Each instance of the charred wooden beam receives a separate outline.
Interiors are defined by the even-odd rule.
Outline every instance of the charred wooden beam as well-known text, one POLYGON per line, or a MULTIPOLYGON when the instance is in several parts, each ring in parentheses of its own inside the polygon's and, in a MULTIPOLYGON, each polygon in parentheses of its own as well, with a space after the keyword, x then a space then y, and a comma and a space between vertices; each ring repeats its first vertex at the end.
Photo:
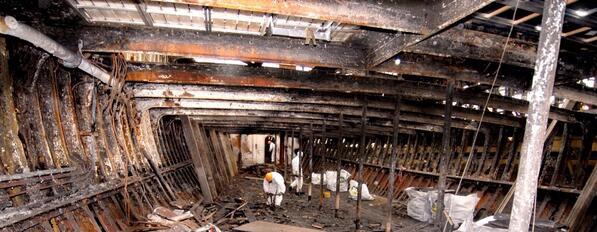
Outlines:
POLYGON ((390 169, 389 178, 389 188, 387 194, 387 198, 388 202, 387 209, 386 222, 385 227, 386 227, 385 231, 388 232, 392 231, 393 227, 392 221, 393 207, 392 202, 394 197, 393 195, 394 191, 395 175, 395 170, 398 148, 397 149, 398 143, 398 138, 399 134, 398 127, 399 129, 400 119, 401 102, 400 96, 397 96, 395 106, 394 116, 393 123, 392 146, 390 162, 389 169, 390 169))
POLYGON ((597 94, 595 91, 587 89, 578 89, 565 86, 554 86, 553 92, 554 92, 553 96, 562 97, 573 101, 580 102, 581 102, 592 105, 597 105, 597 94))
POLYGON ((393 57, 407 48, 423 41, 473 13, 494 1, 495 0, 474 0, 456 1, 443 0, 439 1, 434 1, 430 7, 430 11, 434 12, 427 20, 427 27, 422 33, 422 35, 416 35, 400 33, 389 37, 376 46, 371 46, 375 48, 368 52, 366 57, 367 63, 367 67, 372 68, 393 57))
MULTIPOLYGON (((247 110, 272 111, 303 113, 313 113, 325 115, 336 115, 340 112, 344 112, 345 115, 356 116, 360 114, 358 107, 338 106, 319 104, 285 103, 262 103, 235 101, 207 100, 190 99, 137 99, 137 105, 141 111, 157 108, 185 108, 194 109, 247 110)), ((418 114, 414 113, 402 113, 401 117, 403 121, 406 121, 440 126, 442 117, 418 114)), ((391 111, 385 110, 369 110, 367 116, 372 118, 385 119, 389 119, 393 117, 391 111)), ((464 121, 465 120, 454 119, 452 126, 458 128, 472 130, 476 129, 476 123, 464 121)))
MULTIPOLYGON (((153 109, 151 112, 154 118, 159 118, 166 115, 187 115, 197 117, 223 118, 218 121, 235 121, 242 122, 237 120, 231 120, 236 117, 261 117, 271 119, 274 121, 291 123, 295 122, 300 124, 307 121, 300 119, 310 119, 309 124, 316 124, 322 121, 325 116, 326 115, 301 113, 279 112, 275 112, 252 110, 247 111, 225 110, 193 109, 184 109, 167 108, 163 109, 153 109), (287 118, 277 120, 272 118, 287 118), (293 117, 295 119, 288 120, 293 117)), ((401 123, 401 128, 400 133, 408 134, 412 134, 414 130, 441 132, 441 127, 435 126, 410 123, 401 123)), ((389 121, 387 122, 380 122, 374 125, 379 125, 382 130, 387 130, 389 121), (381 128, 382 123, 385 129, 381 128)), ((351 122, 351 127, 356 124, 358 124, 358 120, 351 120, 345 119, 344 122, 351 122)), ((331 122, 335 120, 334 118, 330 118, 331 122)))
POLYGON ((188 116, 181 117, 183 131, 186 143, 194 166, 193 169, 198 180, 200 184, 202 194, 206 202, 213 202, 214 196, 212 196, 212 191, 210 188, 208 177, 206 169, 208 166, 202 162, 199 144, 198 144, 193 126, 188 116))
POLYGON ((343 128, 345 128, 341 125, 344 123, 344 117, 343 113, 340 113, 339 118, 339 134, 337 138, 337 142, 336 163, 337 161, 336 167, 336 171, 337 175, 336 179, 334 205, 334 214, 335 218, 338 218, 338 212, 340 208, 340 190, 341 172, 342 168, 341 163, 341 155, 344 147, 344 143, 343 141, 344 137, 343 128))
MULTIPOLYGON (((436 224, 442 232, 446 230, 445 229, 447 224, 446 218, 444 214, 444 195, 446 187, 446 181, 449 163, 448 159, 452 153, 450 150, 451 132, 451 118, 452 104, 445 104, 444 128, 442 138, 442 151, 440 155, 439 172, 440 175, 437 186, 438 190, 438 198, 436 203, 438 208, 437 212, 437 218, 435 218, 436 224)), ((448 87, 446 91, 446 102, 452 102, 453 94, 453 88, 454 82, 449 80, 448 87)))
POLYGON ((94 52, 145 52, 173 56, 199 57, 197 56, 260 62, 272 62, 284 64, 298 64, 308 66, 337 67, 361 67, 362 49, 330 44, 315 47, 303 45, 304 40, 276 37, 268 37, 249 35, 218 34, 212 33, 182 30, 162 29, 139 29, 92 27, 86 27, 77 31, 67 39, 72 42, 81 39, 84 45, 83 51, 94 52))
MULTIPOLYGON (((480 60, 495 62, 499 62, 501 58, 501 54, 507 39, 506 37, 494 34, 472 30, 456 28, 451 28, 411 47, 407 47, 402 51, 407 52, 447 57, 459 57, 480 60)), ((535 43, 514 39, 510 39, 507 45, 503 63, 510 64, 523 67, 532 68, 535 61, 536 47, 535 43)))
MULTIPOLYGON (((193 116, 194 120, 200 121, 205 125, 215 126, 218 125, 226 125, 249 126, 262 124, 263 125, 278 125, 278 129, 285 129, 284 126, 291 125, 293 126, 287 130, 291 130, 297 126, 313 124, 322 128, 322 122, 325 118, 309 120, 289 118, 272 118, 244 116, 220 116, 216 117, 210 116, 193 116)), ((391 133, 392 129, 385 125, 376 123, 369 126, 367 132, 373 134, 384 134, 391 133)), ((428 128, 405 123, 401 127, 400 132, 406 134, 410 134, 414 133, 414 130, 428 129, 428 128)), ((329 126, 342 127, 349 127, 353 124, 335 122, 332 120, 326 121, 329 126)), ((346 132, 359 132, 355 129, 345 129, 346 132)), ((345 120, 345 122, 350 122, 354 120, 345 120)))
MULTIPOLYGON (((269 89, 265 92, 264 89, 243 87, 244 88, 210 86, 154 84, 138 83, 130 86, 135 97, 142 98, 159 98, 192 99, 232 100, 254 102, 302 103, 351 106, 358 107, 361 102, 349 94, 341 93, 309 92, 275 89, 269 89)), ((443 112, 440 108, 444 105, 429 103, 422 106, 415 102, 403 101, 402 106, 402 111, 410 112, 428 115, 443 116, 443 112)), ((520 127, 522 119, 512 116, 489 112, 485 113, 484 122, 507 126, 520 127)), ((453 112, 453 116, 462 119, 479 121, 481 112, 473 109, 454 106, 453 112)), ((369 106, 373 109, 393 109, 391 99, 382 97, 369 97, 369 106)))
MULTIPOLYGON (((365 142, 366 140, 366 136, 365 132, 367 121, 367 102, 365 98, 365 103, 362 108, 361 128, 359 148, 358 162, 359 162, 358 166, 358 170, 356 180, 358 181, 357 194, 356 213, 355 226, 356 230, 360 230, 361 226, 361 205, 362 197, 363 173, 363 168, 365 156, 365 150, 366 146, 365 142)), ((323 181, 323 176, 322 179, 323 181)))
POLYGON ((248 0, 242 1, 222 0, 151 0, 158 2, 168 2, 198 5, 218 8, 222 8, 269 13, 338 22, 344 24, 348 24, 393 30, 414 33, 418 33, 425 25, 425 12, 420 8, 422 4, 417 1, 402 1, 397 3, 381 2, 364 2, 356 0, 326 1, 311 1, 289 0, 280 2, 265 0, 248 0))
POLYGON ((549 97, 551 96, 556 73, 558 57, 566 3, 564 0, 546 0, 544 6, 544 16, 542 22, 542 29, 540 35, 537 60, 533 80, 530 103, 528 112, 531 112, 527 118, 525 133, 521 151, 520 164, 516 181, 512 212, 509 225, 509 231, 519 231, 528 230, 533 209, 536 202, 529 199, 536 199, 537 187, 537 180, 539 173, 541 161, 541 157, 546 135, 546 127, 549 109, 549 97))
MULTIPOLYGON (((371 78, 366 80, 361 77, 329 75, 319 75, 300 71, 236 66, 210 65, 179 66, 143 65, 133 69, 127 76, 127 81, 140 82, 150 82, 178 84, 224 85, 231 86, 274 88, 312 90, 326 92, 362 93, 395 95, 399 94, 405 97, 444 100, 441 91, 445 90, 445 86, 426 84, 419 84, 403 81, 371 78)), ((500 96, 493 96, 489 102, 488 107, 496 108, 523 113, 527 112, 528 103, 526 101, 500 96)), ((469 93, 457 90, 454 95, 454 99, 462 103, 477 105, 485 105, 486 93, 469 93)), ((575 122, 576 120, 568 110, 553 108, 550 117, 567 122, 575 122)))

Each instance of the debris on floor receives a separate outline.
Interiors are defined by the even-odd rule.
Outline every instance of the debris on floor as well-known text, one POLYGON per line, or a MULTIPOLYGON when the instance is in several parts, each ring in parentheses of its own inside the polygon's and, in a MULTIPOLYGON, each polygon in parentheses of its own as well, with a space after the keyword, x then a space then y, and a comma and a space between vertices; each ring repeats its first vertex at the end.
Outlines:
POLYGON ((323 232, 323 230, 318 230, 301 227, 285 225, 262 221, 258 221, 243 225, 239 227, 234 228, 235 231, 252 232, 323 232))

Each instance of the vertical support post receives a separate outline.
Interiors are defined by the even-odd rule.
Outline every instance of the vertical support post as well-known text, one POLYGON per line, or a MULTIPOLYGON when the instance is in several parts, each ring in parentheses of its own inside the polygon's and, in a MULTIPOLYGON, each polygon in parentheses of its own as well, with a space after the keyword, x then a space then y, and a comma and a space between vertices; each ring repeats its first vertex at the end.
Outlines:
MULTIPOLYGON (((287 164, 291 163, 292 157, 293 159, 294 151, 294 129, 291 129, 290 144, 291 148, 290 151, 290 155, 286 155, 285 160, 287 160, 285 164, 286 165, 286 169, 289 165, 287 164)), ((290 164, 291 172, 290 170, 291 175, 290 176, 294 175, 293 174, 292 166, 290 164)), ((292 181, 292 178, 289 178, 289 181, 292 181)))
POLYGON ((339 134, 337 142, 337 153, 336 151, 337 166, 336 170, 337 170, 336 184, 335 189, 336 187, 335 199, 334 214, 337 219, 338 217, 338 213, 340 206, 340 185, 341 177, 340 179, 341 169, 341 157, 343 145, 343 113, 340 113, 339 118, 339 134))
POLYGON ((395 179, 395 170, 397 155, 397 148, 399 132, 400 103, 401 98, 400 95, 397 95, 396 98, 394 115, 393 122, 393 132, 392 149, 391 154, 389 172, 390 170, 389 177, 389 184, 387 194, 387 201, 388 199, 386 222, 385 231, 388 232, 392 231, 393 226, 392 225, 392 217, 393 205, 392 207, 394 189, 395 179))
POLYGON ((447 172, 447 168, 449 164, 448 159, 451 155, 450 144, 451 140, 450 136, 451 132, 451 125, 452 107, 454 87, 454 80, 450 79, 447 82, 444 119, 444 123, 442 139, 442 155, 440 158, 439 168, 438 193, 438 198, 436 203, 437 207, 436 223, 442 231, 445 231, 445 226, 447 222, 444 213, 444 195, 446 187, 447 172))
MULTIPOLYGON (((286 165, 286 155, 285 157, 286 151, 286 131, 281 131, 278 137, 280 137, 279 141, 280 147, 276 146, 274 150, 273 149, 272 154, 274 157, 274 170, 275 172, 278 168, 278 155, 276 151, 280 148, 280 162, 284 162, 284 165, 286 165)), ((284 166, 284 179, 286 179, 286 166, 284 166)), ((275 141, 274 144, 276 144, 275 141)))
POLYGON ((492 178, 496 179, 497 177, 497 172, 501 157, 501 154, 504 147, 504 138, 503 140, 504 134, 504 128, 502 125, 499 130, 498 137, 496 144, 496 151, 492 161, 492 164, 488 171, 488 173, 492 178))
POLYGON ((509 227, 509 231, 526 231, 528 230, 537 190, 537 180, 540 168, 548 116, 550 105, 549 99, 552 94, 560 47, 561 34, 566 4, 566 0, 546 0, 544 4, 543 16, 540 35, 534 74, 530 96, 529 106, 523 143, 521 149, 521 155, 519 168, 516 183, 512 210, 509 227))
POLYGON ((483 152, 481 156, 480 160, 477 167, 476 168, 475 175, 478 176, 479 176, 482 170, 483 170, 487 155, 489 153, 490 145, 489 147, 490 135, 490 130, 486 130, 484 133, 484 137, 483 152))
POLYGON ((319 151, 321 151, 320 158, 321 156, 320 169, 320 174, 321 172, 320 181, 320 201, 319 208, 320 212, 323 208, 324 198, 324 180, 326 171, 325 167, 326 157, 326 121, 324 118, 323 122, 323 126, 321 144, 322 149, 319 151))
MULTIPOLYGON (((290 139, 285 138, 284 141, 284 143, 286 143, 290 140, 290 158, 288 154, 286 154, 287 152, 286 148, 284 148, 284 153, 283 151, 284 157, 284 179, 289 179, 289 181, 292 181, 292 178, 288 178, 288 161, 291 160, 292 160, 292 156, 294 152, 294 129, 291 129, 290 132, 290 139)), ((290 174, 292 177, 292 170, 290 170, 290 174)), ((292 169, 292 167, 289 168, 292 169)))
POLYGON ((309 179, 310 181, 308 187, 308 201, 311 201, 312 195, 312 182, 313 164, 313 158, 314 134, 313 124, 311 122, 310 127, 311 134, 310 134, 309 153, 309 179))
POLYGON ((366 147, 365 143, 366 137, 365 133, 367 108, 367 101, 365 98, 362 111, 361 126, 360 135, 361 133, 361 141, 359 144, 359 163, 357 175, 358 186, 357 191, 358 191, 357 196, 356 213, 355 226, 356 230, 360 230, 360 226, 361 212, 360 212, 362 197, 363 171, 363 163, 365 156, 365 147, 366 147))
POLYGON ((197 139, 190 120, 188 116, 182 116, 181 119, 182 127, 185 141, 188 147, 189 153, 191 157, 193 164, 193 169, 196 175, 200 185, 201 191, 206 203, 210 203, 213 202, 213 198, 206 169, 206 165, 204 165, 200 156, 205 154, 201 154, 198 147, 197 139))
MULTIPOLYGON (((297 152, 298 157, 299 161, 299 172, 298 174, 299 178, 299 182, 303 182, 303 157, 304 157, 303 152, 303 142, 302 144, 303 136, 303 130, 301 126, 299 129, 299 141, 298 139, 299 152, 297 152)), ((301 193, 302 191, 302 184, 297 183, 296 193, 301 193)))
POLYGON ((557 156, 556 162, 554 166, 554 171, 551 178, 550 183, 551 186, 555 185, 556 181, 559 179, 559 175, 564 153, 565 153, 567 145, 568 145, 568 137, 569 139, 568 132, 568 124, 564 122, 563 126, 563 130, 561 138, 560 149, 558 153, 558 158, 557 156))

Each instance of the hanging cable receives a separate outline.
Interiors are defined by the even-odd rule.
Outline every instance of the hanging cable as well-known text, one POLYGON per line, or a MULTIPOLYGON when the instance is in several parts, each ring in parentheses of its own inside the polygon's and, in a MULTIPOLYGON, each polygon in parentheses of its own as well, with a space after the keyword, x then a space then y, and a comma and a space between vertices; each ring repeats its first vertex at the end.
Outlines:
MULTIPOLYGON (((494 76, 489 92, 484 104, 480 119, 477 126, 473 139, 473 141, 470 152, 461 175, 460 175, 458 184, 454 195, 457 195, 459 193, 464 177, 468 170, 471 160, 473 156, 473 151, 474 151, 477 138, 482 125, 489 101, 493 93, 497 79, 499 75, 503 62, 507 48, 509 42, 514 28, 514 24, 511 24, 505 43, 504 43, 500 58, 497 69, 494 76)), ((516 17, 518 8, 519 6, 520 0, 517 0, 512 18, 512 21, 514 21, 516 17)), ((448 207, 448 215, 450 214, 453 205, 453 201, 450 201, 450 207, 448 207)), ((442 232, 447 228, 447 220, 443 227, 442 232)), ((445 102, 449 105, 450 103, 445 102)))

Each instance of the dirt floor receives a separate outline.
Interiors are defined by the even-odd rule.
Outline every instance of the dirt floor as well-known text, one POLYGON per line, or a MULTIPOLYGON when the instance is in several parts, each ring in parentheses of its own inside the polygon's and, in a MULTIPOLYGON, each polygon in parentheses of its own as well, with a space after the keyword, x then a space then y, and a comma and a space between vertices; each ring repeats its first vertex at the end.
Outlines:
MULTIPOLYGON (((320 229, 327 231, 355 231, 354 221, 356 213, 356 201, 348 198, 348 192, 341 193, 341 198, 339 218, 334 218, 333 202, 334 192, 330 198, 325 199, 323 209, 319 211, 320 193, 319 188, 315 187, 313 191, 313 198, 309 202, 306 194, 298 195, 287 190, 281 207, 274 210, 265 205, 265 195, 262 189, 262 179, 246 174, 241 174, 235 178, 230 187, 219 196, 221 202, 247 201, 244 211, 247 221, 230 220, 218 226, 224 231, 230 231, 239 224, 254 220, 260 220, 309 228, 320 229)), ((363 201, 361 227, 365 231, 384 231, 383 226, 385 216, 386 198, 375 196, 375 201, 363 201)), ((406 216, 406 208, 394 209, 394 231, 434 231, 432 226, 415 220, 406 216)), ((306 184, 302 190, 307 191, 306 184)))

